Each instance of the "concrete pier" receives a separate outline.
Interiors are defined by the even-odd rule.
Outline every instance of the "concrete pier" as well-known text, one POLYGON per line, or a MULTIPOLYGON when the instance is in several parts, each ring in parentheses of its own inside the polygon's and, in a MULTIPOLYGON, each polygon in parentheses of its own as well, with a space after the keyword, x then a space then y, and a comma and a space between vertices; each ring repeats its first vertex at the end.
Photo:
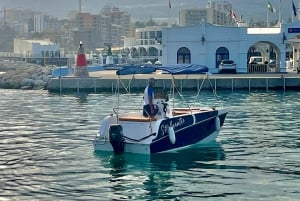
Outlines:
MULTIPOLYGON (((180 90, 196 90, 202 86, 202 89, 211 89, 211 86, 217 90, 251 90, 256 89, 275 90, 300 89, 300 75, 293 72, 289 73, 281 74, 276 73, 262 74, 218 74, 208 75, 209 79, 202 80, 207 76, 202 74, 196 75, 177 75, 175 83, 177 88, 180 90)), ((78 92, 86 91, 96 93, 107 91, 111 91, 114 92, 118 83, 118 77, 115 73, 115 71, 101 71, 97 72, 91 72, 89 77, 78 77, 70 76, 54 78, 51 78, 48 83, 48 92, 69 92, 73 91, 78 92)), ((153 77, 157 80, 155 86, 161 88, 170 88, 172 80, 171 75, 167 74, 156 73, 154 74, 141 74, 121 76, 120 83, 120 89, 126 91, 142 91, 147 84, 148 78, 153 77)))

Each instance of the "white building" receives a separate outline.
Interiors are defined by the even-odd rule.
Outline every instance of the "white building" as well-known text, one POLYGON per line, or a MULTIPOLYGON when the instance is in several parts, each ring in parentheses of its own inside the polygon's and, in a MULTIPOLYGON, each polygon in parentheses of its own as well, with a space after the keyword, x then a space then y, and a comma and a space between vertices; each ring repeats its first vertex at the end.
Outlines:
MULTIPOLYGON (((226 59, 234 60, 237 65, 237 72, 242 73, 253 72, 252 68, 249 64, 249 58, 255 54, 259 54, 263 57, 263 61, 267 63, 271 60, 276 60, 276 65, 272 72, 286 72, 289 63, 287 61, 287 55, 295 60, 291 66, 295 68, 297 61, 300 57, 300 21, 287 24, 283 24, 277 28, 257 28, 237 27, 219 26, 206 23, 189 27, 164 28, 163 31, 162 61, 163 65, 169 65, 187 63, 201 64, 207 66, 211 73, 217 73, 219 64, 221 60, 226 59), (292 52, 287 54, 287 48, 291 48, 292 52)), ((261 72, 268 67, 265 63, 257 72, 261 72)))
POLYGON ((59 54, 63 55, 63 51, 59 49, 59 46, 50 41, 46 40, 28 40, 18 39, 14 39, 14 53, 22 55, 24 57, 33 57, 37 58, 52 57, 59 57, 59 54))
POLYGON ((138 63, 150 61, 161 61, 162 51, 162 31, 163 27, 159 26, 151 26, 149 27, 141 28, 137 28, 136 30, 135 37, 124 37, 124 51, 129 55, 131 62, 135 61, 138 63))

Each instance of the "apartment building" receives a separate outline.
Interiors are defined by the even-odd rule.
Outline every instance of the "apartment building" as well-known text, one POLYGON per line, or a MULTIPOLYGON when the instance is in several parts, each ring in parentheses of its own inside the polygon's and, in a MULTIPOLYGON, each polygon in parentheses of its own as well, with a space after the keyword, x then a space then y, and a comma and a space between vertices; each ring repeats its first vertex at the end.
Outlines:
POLYGON ((179 11, 179 25, 183 27, 186 26, 191 26, 200 24, 204 22, 213 24, 217 25, 230 26, 235 24, 235 20, 232 19, 232 5, 225 1, 223 2, 217 3, 219 2, 213 2, 209 4, 206 8, 197 8, 183 9, 179 11))
POLYGON ((76 21, 77 30, 73 32, 74 41, 83 41, 85 44, 85 48, 92 50, 96 48, 105 47, 107 46, 116 47, 124 46, 123 45, 122 37, 128 36, 132 36, 133 34, 131 23, 130 15, 126 12, 120 11, 117 7, 111 6, 105 6, 100 14, 95 15, 88 13, 78 13, 76 21))

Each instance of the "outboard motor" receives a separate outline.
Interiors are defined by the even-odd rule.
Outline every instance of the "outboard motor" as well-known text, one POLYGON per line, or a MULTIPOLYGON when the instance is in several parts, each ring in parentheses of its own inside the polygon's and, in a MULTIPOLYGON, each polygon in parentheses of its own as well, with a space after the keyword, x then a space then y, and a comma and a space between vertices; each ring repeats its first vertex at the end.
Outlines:
POLYGON ((123 134, 122 126, 118 124, 111 124, 109 128, 109 140, 114 150, 115 155, 116 154, 120 154, 124 152, 125 140, 123 134))
POLYGON ((168 104, 165 99, 156 99, 155 102, 157 104, 158 108, 158 112, 156 116, 160 118, 165 118, 167 115, 168 108, 168 104))
POLYGON ((168 109, 167 110, 168 106, 168 103, 164 102, 162 103, 163 105, 163 113, 164 115, 162 116, 166 117, 166 116, 168 109))

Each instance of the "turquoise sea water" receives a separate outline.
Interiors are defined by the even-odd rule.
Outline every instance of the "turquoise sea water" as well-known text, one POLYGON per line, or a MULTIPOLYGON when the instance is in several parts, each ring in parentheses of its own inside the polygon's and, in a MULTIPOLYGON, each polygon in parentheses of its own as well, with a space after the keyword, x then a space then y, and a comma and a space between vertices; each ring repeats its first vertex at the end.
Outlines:
MULTIPOLYGON (((217 92, 224 106, 230 110, 216 142, 206 146, 198 147, 172 154, 161 154, 150 156, 131 154, 116 156, 110 153, 93 153, 92 141, 98 129, 99 122, 107 113, 111 113, 116 97, 111 94, 70 94, 66 95, 50 94, 46 91, 0 90, 0 200, 194 200, 300 200, 300 92, 294 91, 255 91, 217 92)), ((142 94, 121 95, 122 104, 130 106, 142 105, 142 94)), ((202 105, 207 105, 209 101, 215 101, 214 97, 208 92, 203 92, 198 102, 202 105)), ((195 98, 192 92, 184 93, 188 101, 192 102, 195 98)))

